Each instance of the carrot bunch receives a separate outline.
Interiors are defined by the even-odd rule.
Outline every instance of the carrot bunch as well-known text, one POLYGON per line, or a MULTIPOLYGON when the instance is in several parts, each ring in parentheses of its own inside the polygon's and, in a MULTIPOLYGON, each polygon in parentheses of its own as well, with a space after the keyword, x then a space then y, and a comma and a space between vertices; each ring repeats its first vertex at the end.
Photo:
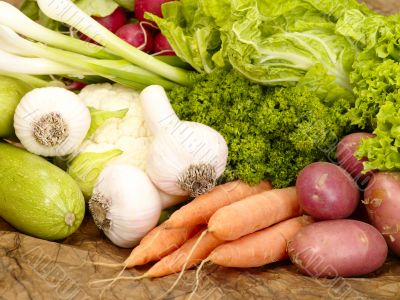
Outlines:
POLYGON ((178 210, 164 223, 151 231, 132 252, 125 262, 127 268, 158 261, 142 276, 152 278, 165 276, 188 269, 205 261, 209 261, 220 266, 244 268, 260 266, 287 258, 287 242, 304 226, 312 222, 311 218, 301 215, 301 210, 298 202, 295 188, 273 189, 269 182, 263 182, 256 186, 252 186, 240 181, 236 181, 217 186, 213 191, 200 196, 178 210))

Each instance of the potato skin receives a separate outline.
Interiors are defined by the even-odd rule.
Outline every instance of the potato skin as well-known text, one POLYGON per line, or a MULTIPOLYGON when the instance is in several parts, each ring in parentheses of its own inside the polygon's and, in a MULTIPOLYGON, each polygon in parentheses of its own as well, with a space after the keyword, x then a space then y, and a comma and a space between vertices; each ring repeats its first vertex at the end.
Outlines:
POLYGON ((383 234, 390 248, 396 255, 400 255, 400 177, 400 173, 388 172, 381 172, 373 175, 373 176, 364 193, 364 203, 366 206, 370 222, 374 226, 383 234))
POLYGON ((316 162, 305 167, 300 173, 296 182, 296 189, 300 206, 306 213, 317 219, 323 220, 340 219, 349 217, 355 210, 360 200, 360 193, 357 185, 349 173, 340 167, 334 164, 326 162, 316 162))
POLYGON ((336 152, 336 156, 339 163, 341 167, 351 174, 355 181, 364 186, 368 182, 372 175, 372 171, 362 175, 363 167, 363 162, 368 159, 364 158, 359 161, 354 155, 362 140, 372 138, 376 135, 369 133, 360 132, 356 133, 353 133, 346 136, 338 143, 336 152))
POLYGON ((303 274, 315 277, 350 277, 364 275, 374 271, 383 265, 387 257, 388 249, 384 238, 374 227, 366 223, 354 220, 331 220, 314 223, 305 227, 288 243, 288 253, 291 260, 299 269, 303 274))

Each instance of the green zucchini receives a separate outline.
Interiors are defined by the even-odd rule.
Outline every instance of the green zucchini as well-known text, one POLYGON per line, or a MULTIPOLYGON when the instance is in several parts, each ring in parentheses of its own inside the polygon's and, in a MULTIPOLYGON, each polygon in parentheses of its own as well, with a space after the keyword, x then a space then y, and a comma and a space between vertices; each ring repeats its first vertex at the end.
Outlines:
POLYGON ((10 224, 20 231, 29 235, 48 240, 57 240, 62 239, 70 235, 81 225, 85 212, 85 201, 77 183, 64 171, 42 158, 26 151, 4 143, 0 143, 0 216, 10 224))

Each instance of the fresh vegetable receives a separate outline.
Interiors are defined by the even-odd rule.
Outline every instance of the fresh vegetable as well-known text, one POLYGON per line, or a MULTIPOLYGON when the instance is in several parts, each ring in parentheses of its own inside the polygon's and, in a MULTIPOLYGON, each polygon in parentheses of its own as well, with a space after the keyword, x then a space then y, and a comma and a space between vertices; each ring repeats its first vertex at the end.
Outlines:
POLYGON ((69 0, 60 1, 46 0, 38 0, 39 7, 44 13, 53 19, 67 24, 75 28, 89 37, 98 43, 106 47, 106 49, 145 70, 152 72, 179 84, 187 85, 191 83, 188 72, 182 69, 171 66, 156 59, 148 55, 125 42, 113 34, 82 11, 75 4, 69 0))
POLYGON ((242 200, 221 208, 210 218, 208 225, 209 232, 213 233, 218 239, 229 241, 235 240, 246 235, 268 227, 272 225, 290 218, 298 216, 301 213, 294 186, 288 188, 271 190, 250 196, 242 200))
MULTIPOLYGON (((40 60, 46 58, 53 63, 57 62, 54 72, 65 74, 74 74, 70 76, 80 77, 93 74, 104 77, 116 82, 121 82, 127 86, 139 89, 143 89, 145 85, 157 82, 167 88, 172 88, 175 84, 152 73, 139 68, 123 60, 103 60, 95 59, 74 53, 53 48, 37 43, 31 41, 23 38, 7 27, 0 26, 0 38, 3 43, 0 46, 6 51, 23 56, 37 56, 45 58, 35 58, 40 60), (60 66, 65 68, 60 70, 60 66)), ((39 69, 40 74, 51 72, 52 69, 39 69)), ((29 68, 26 70, 20 67, 24 72, 31 72, 29 68)))
POLYGON ((160 32, 159 32, 155 35, 154 40, 154 46, 153 51, 155 55, 161 55, 174 56, 176 55, 168 41, 166 37, 160 32))
POLYGON ((14 117, 14 126, 16 135, 27 150, 35 154, 43 156, 62 156, 70 154, 76 151, 84 139, 90 127, 91 119, 89 111, 77 95, 72 92, 62 88, 54 87, 45 87, 47 88, 35 89, 27 93, 21 100, 16 109, 14 117))
POLYGON ((165 222, 165 226, 172 228, 187 227, 194 226, 198 224, 207 224, 212 215, 219 209, 250 196, 273 188, 270 183, 265 181, 255 186, 251 186, 241 181, 234 181, 219 185, 209 192, 198 197, 172 214, 170 218, 165 222))
POLYGON ((220 132, 228 143, 229 151, 228 163, 223 179, 227 181, 238 179, 251 183, 257 183, 264 179, 271 180, 275 188, 284 187, 294 183, 299 171, 312 162, 326 160, 330 155, 331 149, 349 128, 349 120, 346 113, 350 105, 350 100, 341 99, 334 91, 330 92, 329 80, 321 79, 322 74, 316 68, 314 73, 309 73, 309 80, 317 85, 321 80, 320 90, 327 89, 327 94, 335 99, 321 98, 321 94, 307 86, 301 86, 286 88, 265 88, 250 82, 233 71, 229 72, 221 71, 199 77, 192 88, 179 87, 172 90, 169 94, 173 107, 180 119, 202 123, 211 127, 220 132))
MULTIPOLYGON (((58 75, 73 74, 77 73, 76 69, 58 63, 44 58, 34 58, 18 56, 2 50, 0 49, 0 71, 2 73, 8 74, 15 73, 19 74, 38 75, 58 75)), ((91 75, 92 73, 88 71, 78 71, 82 75, 91 75)), ((0 48, 3 47, 0 44, 0 48)), ((1 27, 0 30, 1 33, 1 27)))
MULTIPOLYGON (((171 208, 188 200, 188 196, 172 195, 168 194, 160 190, 158 190, 163 209, 171 208)), ((168 215, 172 214, 173 211, 171 211, 168 215)))
POLYGON ((147 53, 152 52, 153 48, 153 37, 150 30, 145 27, 142 23, 130 23, 132 24, 127 24, 123 26, 116 31, 116 35, 126 42, 139 49, 147 53))
POLYGON ((137 245, 144 236, 152 229, 156 226, 161 212, 161 201, 157 190, 143 171, 129 165, 116 165, 106 167, 100 174, 89 203, 89 209, 93 217, 95 223, 115 245, 120 247, 129 248, 137 245))
POLYGON ((348 217, 354 212, 360 200, 360 193, 357 185, 350 175, 345 170, 334 164, 325 162, 318 162, 309 165, 302 170, 299 175, 296 182, 296 189, 300 205, 305 212, 318 219, 324 220, 329 219, 339 219, 348 217))
POLYGON ((151 147, 147 163, 146 170, 152 180, 158 188, 171 195, 188 195, 196 197, 209 191, 216 186, 217 179, 223 174, 227 162, 228 152, 227 145, 224 139, 216 130, 200 123, 180 121, 171 105, 164 89, 160 86, 152 85, 143 90, 140 96, 145 118, 155 138, 151 147))
POLYGON ((312 218, 303 215, 302 217, 292 218, 262 230, 249 234, 231 242, 225 243, 219 246, 211 252, 207 259, 213 263, 221 266, 228 267, 244 268, 259 267, 271 263, 283 260, 288 258, 287 249, 287 244, 299 231, 303 227, 313 222, 312 218))
POLYGON ((363 168, 364 170, 363 163, 367 158, 363 158, 359 160, 354 156, 358 148, 362 141, 374 137, 374 135, 369 133, 361 132, 353 133, 344 137, 338 144, 336 150, 336 157, 338 161, 340 166, 348 172, 355 180, 357 182, 363 185, 367 183, 372 175, 372 173, 362 174, 363 168))
POLYGON ((187 241, 179 248, 172 253, 162 259, 155 264, 145 273, 144 277, 155 278, 161 277, 180 272, 190 268, 198 264, 203 260, 217 247, 223 243, 223 241, 217 238, 211 233, 205 231, 201 231, 187 241))
POLYGON ((13 78, 2 76, 0 74, 0 116, 1 114, 0 123, 0 137, 4 138, 9 137, 14 135, 13 121, 15 110, 21 99, 30 89, 28 85, 21 81, 13 78))
POLYGON ((360 54, 354 64, 354 70, 351 74, 351 81, 355 87, 354 89, 357 99, 354 107, 350 112, 349 116, 351 117, 352 123, 363 129, 370 131, 374 130, 377 126, 377 115, 382 106, 388 101, 396 103, 399 96, 400 80, 399 82, 400 67, 400 63, 390 59, 380 60, 370 51, 367 52, 360 54))
MULTIPOLYGON (((118 29, 119 29, 126 24, 127 24, 127 18, 124 10, 120 7, 118 7, 110 14, 103 17, 93 17, 96 21, 102 25, 110 31, 114 33, 116 33, 118 29)), ((92 40, 86 36, 81 34, 80 38, 85 41, 90 42, 92 42, 92 40)))
POLYGON ((67 171, 77 182, 86 197, 90 197, 97 178, 105 166, 113 164, 128 164, 145 171, 146 165, 146 161, 153 138, 144 119, 138 93, 134 90, 118 85, 112 85, 108 83, 89 85, 79 93, 79 97, 90 110, 92 121, 87 138, 80 147, 75 155, 68 158, 67 165, 67 171))
MULTIPOLYGON (((74 52, 92 57, 113 59, 115 56, 105 51, 103 47, 91 44, 88 43, 49 29, 35 22, 26 16, 14 6, 4 1, 0 1, 0 24, 10 28, 14 31, 28 38, 57 48, 74 52)), ((58 1, 54 1, 54 5, 57 5, 58 1)), ((59 8, 62 9, 61 5, 59 8)))
POLYGON ((359 7, 356 1, 327 1, 313 0, 298 0, 289 2, 285 0, 265 0, 260 4, 258 0, 224 1, 205 0, 201 1, 175 1, 164 4, 162 8, 164 19, 150 14, 144 15, 150 20, 155 21, 163 33, 168 39, 177 55, 193 66, 197 71, 209 73, 220 67, 230 66, 251 80, 266 85, 294 85, 315 65, 320 64, 323 68, 323 72, 334 76, 337 84, 346 89, 351 90, 348 76, 357 50, 356 46, 345 38, 335 33, 336 21, 348 8, 359 7))
POLYGON ((26 151, 4 143, 0 143, 0 192, 2 196, 0 200, 0 216, 21 232, 40 238, 50 240, 57 240, 65 238, 74 232, 82 222, 85 212, 85 204, 83 196, 75 182, 64 172, 44 159, 26 151))
POLYGON ((361 159, 366 156, 367 160, 363 162, 365 172, 372 170, 391 171, 395 171, 400 170, 400 154, 398 149, 398 145, 400 138, 400 128, 399 124, 400 118, 400 108, 399 104, 389 101, 382 105, 377 116, 377 126, 373 133, 377 136, 376 137, 362 141, 361 144, 356 153, 356 157, 361 159))
POLYGON ((303 274, 315 277, 351 277, 363 275, 373 272, 383 265, 386 259, 388 250, 384 239, 380 233, 371 225, 359 221, 351 220, 331 220, 314 223, 303 228, 288 244, 288 252, 292 261, 299 269, 303 274))
POLYGON ((135 14, 135 16, 139 21, 146 22, 150 23, 153 27, 156 24, 152 23, 151 24, 145 17, 145 13, 147 12, 151 13, 160 17, 162 16, 162 11, 161 7, 163 3, 169 2, 173 0, 135 0, 134 10, 135 14))
POLYGON ((170 254, 183 245, 188 240, 201 230, 201 226, 196 225, 191 227, 175 228, 167 229, 164 225, 160 225, 152 230, 141 240, 139 245, 135 247, 129 257, 125 260, 124 264, 129 268, 140 265, 143 265, 153 261, 157 261, 170 254))
POLYGON ((364 193, 364 204, 366 205, 370 223, 375 226, 381 233, 385 237, 386 241, 390 248, 395 254, 400 255, 400 234, 399 230, 400 218, 397 213, 400 211, 400 202, 399 198, 400 188, 400 173, 382 172, 374 173, 364 193))

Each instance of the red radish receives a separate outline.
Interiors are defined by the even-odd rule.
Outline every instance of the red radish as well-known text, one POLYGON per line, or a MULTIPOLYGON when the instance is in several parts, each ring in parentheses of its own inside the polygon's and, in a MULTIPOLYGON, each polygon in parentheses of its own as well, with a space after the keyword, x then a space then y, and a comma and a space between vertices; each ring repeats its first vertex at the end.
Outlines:
POLYGON ((115 34, 119 37, 127 42, 133 46, 145 52, 150 53, 153 48, 153 38, 151 32, 140 23, 136 23, 134 24, 127 24, 121 27, 115 34))
POLYGON ((161 6, 163 3, 169 2, 174 0, 136 0, 134 9, 135 13, 135 17, 140 21, 144 21, 150 24, 154 27, 156 27, 155 23, 153 22, 148 21, 144 16, 145 12, 149 12, 160 17, 162 17, 162 13, 161 6))
POLYGON ((69 90, 78 90, 78 91, 83 89, 87 84, 83 83, 84 82, 74 81, 67 81, 66 83, 65 81, 66 87, 69 90))
POLYGON ((155 35, 154 40, 154 46, 153 53, 159 55, 174 56, 176 55, 168 41, 166 37, 160 32, 159 32, 155 35))
POLYGON ((368 172, 367 174, 362 174, 363 166, 363 162, 367 158, 359 160, 353 155, 356 151, 362 140, 368 139, 374 137, 374 135, 369 133, 359 132, 360 133, 355 133, 345 136, 338 144, 336 152, 336 156, 341 167, 351 174, 356 181, 362 185, 366 184, 372 175, 372 172, 368 172))
MULTIPOLYGON (((93 17, 95 20, 109 30, 114 33, 120 28, 127 23, 127 20, 125 12, 123 8, 119 7, 113 12, 113 13, 107 16, 103 17, 93 17)), ((85 35, 81 33, 80 39, 89 42, 94 42, 94 41, 85 35)))

